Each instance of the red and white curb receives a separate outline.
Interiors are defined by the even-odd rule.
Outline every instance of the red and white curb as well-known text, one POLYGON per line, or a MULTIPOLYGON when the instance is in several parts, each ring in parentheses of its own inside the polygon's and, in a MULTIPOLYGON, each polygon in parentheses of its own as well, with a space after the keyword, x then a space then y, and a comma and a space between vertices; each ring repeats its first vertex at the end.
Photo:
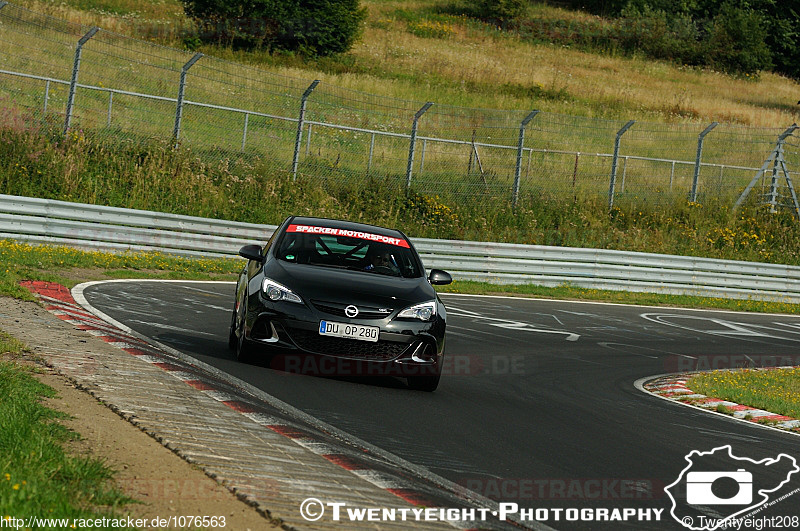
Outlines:
POLYGON ((724 406, 734 418, 784 430, 800 433, 800 420, 788 416, 775 414, 771 412, 697 393, 686 386, 687 381, 691 378, 692 374, 677 374, 657 377, 643 384, 642 388, 646 391, 660 397, 707 410, 717 412, 718 406, 724 406))
MULTIPOLYGON (((352 473, 356 476, 392 494, 413 505, 431 508, 440 506, 425 493, 414 488, 412 481, 398 475, 375 469, 370 462, 354 452, 346 452, 321 440, 302 428, 265 412, 260 407, 224 390, 225 385, 187 363, 176 359, 160 349, 104 321, 90 313, 75 301, 69 289, 59 284, 39 281, 24 281, 19 283, 38 297, 48 310, 64 321, 140 359, 158 367, 174 377, 247 417, 254 422, 290 439, 295 443, 352 473)), ((472 527, 466 523, 449 521, 452 526, 463 529, 472 527)))

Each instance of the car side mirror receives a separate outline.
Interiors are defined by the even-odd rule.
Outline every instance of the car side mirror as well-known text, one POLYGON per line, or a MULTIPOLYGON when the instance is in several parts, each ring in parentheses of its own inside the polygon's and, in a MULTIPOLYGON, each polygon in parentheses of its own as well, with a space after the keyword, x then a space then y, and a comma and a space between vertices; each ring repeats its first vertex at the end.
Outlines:
POLYGON ((442 270, 436 269, 431 269, 428 279, 432 285, 444 285, 452 283, 452 278, 450 274, 442 270))
POLYGON ((238 254, 243 257, 249 260, 253 260, 259 262, 263 262, 263 258, 261 254, 261 246, 253 244, 243 246, 239 251, 238 254))

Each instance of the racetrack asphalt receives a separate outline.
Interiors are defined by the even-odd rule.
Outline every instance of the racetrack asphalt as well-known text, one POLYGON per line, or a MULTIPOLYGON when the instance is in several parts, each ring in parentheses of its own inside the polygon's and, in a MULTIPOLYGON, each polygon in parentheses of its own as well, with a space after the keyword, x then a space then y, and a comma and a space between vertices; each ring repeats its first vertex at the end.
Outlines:
MULTIPOLYGON (((222 283, 130 282, 97 283, 83 290, 88 303, 132 329, 229 374, 306 413, 487 498, 550 510, 546 524, 559 529, 685 529, 668 514, 672 505, 663 488, 678 479, 692 450, 706 451, 729 444, 736 455, 758 460, 785 454, 799 458, 798 436, 687 408, 643 393, 633 385, 640 378, 696 369, 768 365, 800 364, 800 317, 496 297, 441 295, 448 309, 447 363, 439 389, 434 393, 408 391, 404 381, 390 376, 369 378, 350 376, 348 366, 303 360, 292 367, 313 375, 294 374, 265 364, 247 365, 237 362, 226 345, 235 285, 222 283), (555 508, 664 509, 660 520, 605 523, 553 520, 555 508)), ((800 498, 791 498, 763 509, 758 517, 800 517, 800 498)), ((794 474, 769 499, 800 489, 800 474, 794 474)), ((768 481, 779 484, 786 474, 776 469, 765 474, 768 481)), ((708 517, 725 516, 725 507, 703 509, 708 517)))

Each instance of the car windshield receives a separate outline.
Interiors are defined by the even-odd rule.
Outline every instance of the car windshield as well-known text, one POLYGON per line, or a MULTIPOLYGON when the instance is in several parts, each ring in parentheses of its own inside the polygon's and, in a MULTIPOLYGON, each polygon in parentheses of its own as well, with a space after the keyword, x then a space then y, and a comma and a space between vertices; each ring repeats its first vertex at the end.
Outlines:
MULTIPOLYGON (((277 258, 288 262, 325 267, 340 268, 374 274, 407 278, 417 278, 423 275, 411 248, 358 237, 352 237, 329 234, 304 233, 287 231, 284 236, 277 252, 277 258)), ((405 240, 401 240, 404 245, 405 240)))

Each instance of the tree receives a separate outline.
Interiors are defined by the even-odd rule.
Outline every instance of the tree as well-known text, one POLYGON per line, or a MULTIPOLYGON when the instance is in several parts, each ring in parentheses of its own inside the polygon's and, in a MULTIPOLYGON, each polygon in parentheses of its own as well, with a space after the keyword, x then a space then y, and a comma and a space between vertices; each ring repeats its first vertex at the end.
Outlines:
POLYGON ((358 0, 183 0, 185 13, 196 21, 200 30, 200 41, 229 45, 235 48, 252 49, 260 48, 299 51, 311 55, 328 55, 347 51, 358 38, 362 24, 366 17, 366 9, 360 7, 358 0))
POLYGON ((708 37, 706 41, 707 59, 710 65, 728 73, 739 73, 754 74, 761 70, 770 68, 772 64, 771 59, 772 55, 766 43, 767 30, 763 15, 747 7, 741 7, 730 1, 726 1, 721 7, 710 25, 708 37))
POLYGON ((524 14, 526 10, 527 4, 527 0, 479 0, 477 3, 477 10, 481 19, 488 20, 510 21, 524 14))

